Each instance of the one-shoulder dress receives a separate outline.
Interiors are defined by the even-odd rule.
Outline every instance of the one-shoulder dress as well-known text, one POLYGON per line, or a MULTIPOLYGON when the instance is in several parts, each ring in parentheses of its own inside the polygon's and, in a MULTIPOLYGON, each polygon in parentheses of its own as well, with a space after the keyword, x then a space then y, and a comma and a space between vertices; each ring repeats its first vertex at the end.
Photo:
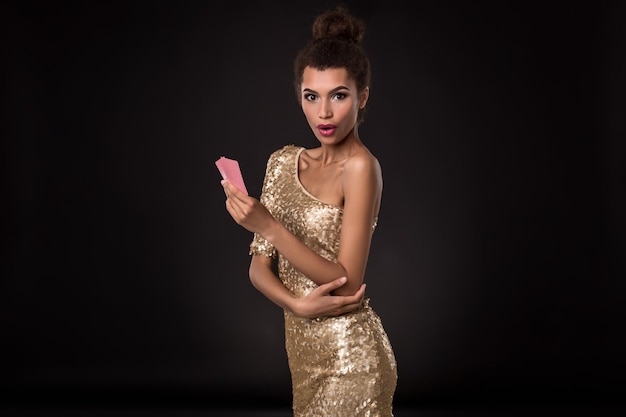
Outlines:
MULTIPOLYGON (((370 306, 370 300, 366 296, 358 310, 339 316, 310 319, 297 317, 288 311, 284 311, 286 352, 292 380, 293 409, 294 417, 393 417, 392 404, 397 381, 397 364, 391 344, 378 315, 370 306)), ((305 148, 293 145, 287 145, 271 153, 267 163, 260 201, 276 218, 309 247, 326 259, 336 262, 342 221, 343 209, 321 201, 309 193, 299 181, 298 166, 300 154, 305 148)), ((285 286, 297 296, 304 296, 317 287, 315 283, 296 269, 267 241, 256 233, 250 245, 250 254, 277 257, 279 277, 285 286)), ((373 219, 372 233, 376 226, 377 219, 373 219)))

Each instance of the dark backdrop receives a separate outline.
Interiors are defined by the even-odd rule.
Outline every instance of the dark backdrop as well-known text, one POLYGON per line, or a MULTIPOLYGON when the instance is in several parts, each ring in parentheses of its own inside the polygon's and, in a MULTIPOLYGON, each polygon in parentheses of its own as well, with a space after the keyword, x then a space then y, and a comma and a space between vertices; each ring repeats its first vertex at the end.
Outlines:
MULTIPOLYGON (((293 95, 291 67, 293 56, 309 37, 312 18, 333 2, 49 2, 5 2, 2 7, 3 141, 2 254, 0 290, 1 347, 0 379, 4 401, 31 403, 225 404, 249 399, 254 403, 290 404, 290 383, 283 343, 282 312, 253 288, 247 279, 249 234, 229 218, 214 161, 222 155, 239 159, 251 194, 259 196, 267 156, 284 143, 317 146, 293 95)), ((393 2, 347 2, 369 25, 364 42, 372 60, 373 84, 362 139, 382 163, 385 184, 383 202, 367 274, 368 293, 389 334, 399 363, 397 404, 507 403, 613 401, 625 395, 626 216, 624 146, 626 10, 622 2, 445 1, 393 2)))

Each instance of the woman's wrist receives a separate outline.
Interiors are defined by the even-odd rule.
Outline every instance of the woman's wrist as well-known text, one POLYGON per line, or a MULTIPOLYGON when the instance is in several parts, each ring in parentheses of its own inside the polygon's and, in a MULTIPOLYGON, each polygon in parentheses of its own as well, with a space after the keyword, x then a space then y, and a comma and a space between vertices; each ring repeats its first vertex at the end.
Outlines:
POLYGON ((273 244, 274 244, 274 239, 276 238, 280 224, 276 219, 272 218, 272 219, 264 229, 264 230, 260 231, 259 233, 264 239, 273 244))
POLYGON ((292 294, 285 302, 287 310, 296 316, 299 316, 301 312, 300 309, 301 300, 292 294))

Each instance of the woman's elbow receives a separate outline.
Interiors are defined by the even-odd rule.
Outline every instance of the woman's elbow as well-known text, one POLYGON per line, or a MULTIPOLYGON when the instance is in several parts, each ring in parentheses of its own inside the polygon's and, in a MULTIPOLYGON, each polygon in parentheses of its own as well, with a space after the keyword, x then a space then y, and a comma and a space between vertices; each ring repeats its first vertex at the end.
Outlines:
POLYGON ((358 292, 361 287, 363 283, 363 279, 357 280, 359 279, 351 279, 349 276, 346 283, 332 292, 333 295, 346 296, 350 296, 354 295, 358 292))
POLYGON ((251 283, 255 288, 259 288, 257 286, 257 275, 258 271, 256 267, 255 267, 253 263, 251 263, 248 272, 248 276, 251 283))

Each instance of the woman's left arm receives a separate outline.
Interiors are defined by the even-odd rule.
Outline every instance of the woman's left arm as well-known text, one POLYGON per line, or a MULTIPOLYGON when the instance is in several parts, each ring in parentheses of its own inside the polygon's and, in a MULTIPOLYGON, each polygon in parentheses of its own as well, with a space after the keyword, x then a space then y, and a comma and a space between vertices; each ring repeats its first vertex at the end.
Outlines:
POLYGON ((377 217, 380 206, 383 185, 381 168, 376 158, 371 155, 361 154, 350 159, 344 167, 343 179, 344 201, 344 208, 339 250, 337 262, 345 268, 348 281, 345 285, 334 291, 335 295, 347 295, 357 290, 363 281, 368 260, 375 218, 377 217))

